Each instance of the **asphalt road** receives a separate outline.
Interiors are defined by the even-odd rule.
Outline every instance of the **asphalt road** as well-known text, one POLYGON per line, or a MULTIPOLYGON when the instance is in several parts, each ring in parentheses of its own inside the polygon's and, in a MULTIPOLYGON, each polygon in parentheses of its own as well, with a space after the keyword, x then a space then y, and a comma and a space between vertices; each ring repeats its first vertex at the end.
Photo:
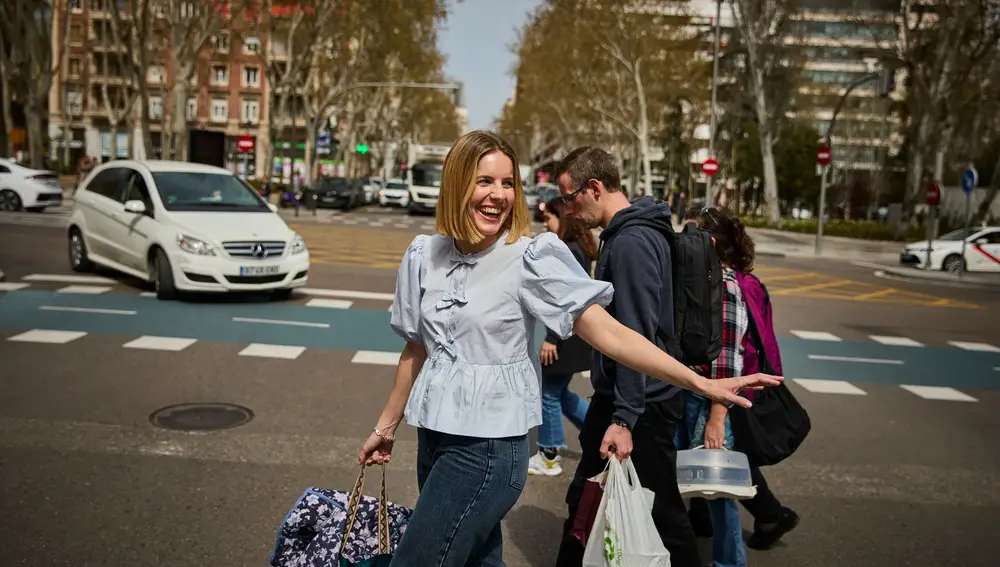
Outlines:
MULTIPOLYGON (((266 565, 279 521, 307 486, 350 489, 358 470, 351 463, 388 393, 399 342, 386 328, 396 263, 415 232, 426 230, 426 220, 359 210, 339 218, 298 224, 316 258, 307 291, 279 304, 262 297, 199 297, 183 303, 160 303, 139 283, 104 272, 74 279, 65 260, 65 237, 56 214, 16 224, 0 216, 0 268, 8 276, 0 288, 0 532, 2 565, 124 566, 166 564, 266 565), (153 426, 150 415, 160 408, 187 402, 228 402, 251 409, 254 419, 242 427, 206 433, 182 433, 153 426)), ((766 472, 779 497, 802 515, 802 525, 771 552, 748 551, 751 566, 995 565, 992 545, 1000 515, 1000 456, 996 436, 1000 415, 990 409, 1000 401, 1000 351, 1000 294, 885 280, 860 267, 828 262, 761 258, 758 273, 772 292, 787 378, 813 419, 813 433, 794 458, 766 472)), ((563 515, 566 478, 533 478, 505 524, 506 560, 511 567, 552 565, 563 515)), ((415 500, 415 434, 404 427, 389 474, 389 498, 408 506, 415 500)), ((573 388, 587 394, 588 380, 578 376, 573 388)), ((566 455, 571 471, 577 454, 566 455)))

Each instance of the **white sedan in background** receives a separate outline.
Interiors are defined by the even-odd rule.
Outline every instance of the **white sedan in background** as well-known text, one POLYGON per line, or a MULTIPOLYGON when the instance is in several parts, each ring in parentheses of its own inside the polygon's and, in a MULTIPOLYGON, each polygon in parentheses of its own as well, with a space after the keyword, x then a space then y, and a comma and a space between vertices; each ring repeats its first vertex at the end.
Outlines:
POLYGON ((405 180, 397 179, 389 179, 384 184, 378 195, 378 202, 380 206, 387 207, 399 207, 406 208, 409 202, 409 187, 405 180))
POLYGON ((97 167, 84 180, 77 191, 68 231, 69 257, 72 270, 85 271, 97 264, 153 283, 159 299, 174 299, 179 291, 202 292, 269 291, 280 297, 289 295, 294 288, 306 285, 309 266, 309 255, 304 240, 287 226, 274 207, 265 201, 258 193, 228 170, 200 164, 168 161, 136 161, 116 160, 97 167))
POLYGON ((37 170, 25 167, 11 160, 5 159, 0 159, 0 211, 17 211, 26 210, 30 212, 42 212, 45 208, 58 206, 62 204, 62 191, 57 174, 53 171, 37 170))
POLYGON ((964 261, 962 254, 962 246, 965 235, 964 229, 946 234, 931 242, 930 253, 930 261, 928 267, 928 244, 927 240, 914 242, 906 245, 900 256, 900 264, 911 265, 927 269, 959 272, 964 264, 967 272, 1000 272, 1000 227, 970 228, 969 237, 965 242, 964 261))

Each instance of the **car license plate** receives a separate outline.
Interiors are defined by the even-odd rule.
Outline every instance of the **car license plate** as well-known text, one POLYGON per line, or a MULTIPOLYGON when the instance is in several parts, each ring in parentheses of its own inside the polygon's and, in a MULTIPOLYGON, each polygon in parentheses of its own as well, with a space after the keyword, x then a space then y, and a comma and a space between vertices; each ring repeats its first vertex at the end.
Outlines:
POLYGON ((240 266, 240 276, 250 276, 273 275, 279 273, 280 266, 274 265, 269 266, 240 266))
POLYGON ((436 202, 430 202, 432 203, 428 203, 427 206, 428 208, 432 209, 436 208, 436 202))

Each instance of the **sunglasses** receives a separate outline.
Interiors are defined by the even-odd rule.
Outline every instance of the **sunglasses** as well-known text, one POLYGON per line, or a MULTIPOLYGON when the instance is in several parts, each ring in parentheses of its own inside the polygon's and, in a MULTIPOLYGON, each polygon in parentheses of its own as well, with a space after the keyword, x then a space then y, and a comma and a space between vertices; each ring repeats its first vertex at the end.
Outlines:
POLYGON ((567 195, 561 196, 563 203, 568 205, 582 192, 589 188, 589 182, 580 187, 574 191, 567 195))

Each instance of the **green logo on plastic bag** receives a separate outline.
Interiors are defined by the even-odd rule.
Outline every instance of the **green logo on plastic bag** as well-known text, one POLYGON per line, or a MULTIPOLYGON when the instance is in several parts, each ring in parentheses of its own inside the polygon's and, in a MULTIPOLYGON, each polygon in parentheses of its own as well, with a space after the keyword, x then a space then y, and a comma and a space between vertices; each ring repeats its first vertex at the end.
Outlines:
POLYGON ((620 565, 621 561, 621 557, 617 549, 619 541, 616 533, 610 525, 606 525, 604 529, 604 557, 607 564, 614 565, 620 565))

